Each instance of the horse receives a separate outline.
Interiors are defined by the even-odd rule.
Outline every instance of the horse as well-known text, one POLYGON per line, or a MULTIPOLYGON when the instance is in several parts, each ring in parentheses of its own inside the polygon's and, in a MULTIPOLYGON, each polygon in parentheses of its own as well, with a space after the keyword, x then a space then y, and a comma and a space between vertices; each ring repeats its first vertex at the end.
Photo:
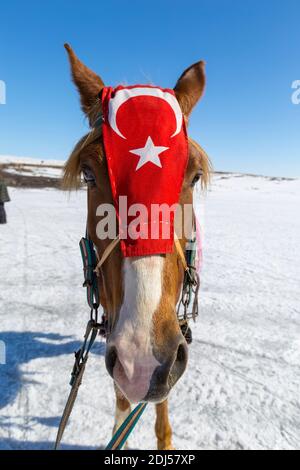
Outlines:
MULTIPOLYGON (((153 402, 156 407, 156 417, 155 428, 158 450, 166 450, 173 449, 172 434, 168 408, 168 397, 171 389, 183 374, 187 366, 188 354, 187 342, 182 333, 176 313, 176 308, 183 283, 184 271, 176 249, 171 253, 127 258, 123 256, 119 246, 115 246, 101 267, 98 279, 101 305, 111 324, 111 332, 107 339, 105 363, 108 373, 113 377, 116 402, 114 432, 130 413, 132 404, 141 401, 153 402)), ((74 190, 81 187, 83 177, 87 185, 87 230, 100 258, 109 245, 109 240, 102 240, 97 237, 96 229, 98 218, 96 208, 102 204, 113 204, 113 199, 106 158, 100 118, 102 114, 100 94, 104 87, 102 79, 78 58, 70 45, 64 44, 68 54, 72 79, 79 93, 82 108, 92 130, 79 140, 64 167, 63 186, 66 190, 74 190)), ((183 72, 173 89, 187 126, 193 108, 204 94, 206 77, 204 61, 200 61, 192 65, 183 72)), ((211 168, 210 161, 206 153, 198 143, 188 138, 188 161, 180 194, 179 205, 192 204, 195 184, 200 180, 203 188, 208 184, 211 168)), ((183 251, 187 240, 183 234, 179 241, 183 251)))

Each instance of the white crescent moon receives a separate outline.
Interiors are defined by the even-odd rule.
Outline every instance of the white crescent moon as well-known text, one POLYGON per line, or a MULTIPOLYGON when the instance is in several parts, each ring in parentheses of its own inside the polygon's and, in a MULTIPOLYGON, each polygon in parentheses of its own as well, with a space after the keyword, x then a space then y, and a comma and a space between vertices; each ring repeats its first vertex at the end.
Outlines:
POLYGON ((151 96, 165 100, 169 104, 173 110, 175 115, 176 121, 176 129, 171 137, 176 136, 180 131, 182 126, 182 122, 183 118, 181 109, 177 100, 174 95, 168 92, 164 92, 157 88, 137 87, 135 88, 118 90, 113 98, 109 100, 109 104, 108 117, 109 123, 113 130, 121 137, 127 139, 120 131, 117 125, 116 119, 118 110, 120 106, 130 99, 139 96, 151 96))

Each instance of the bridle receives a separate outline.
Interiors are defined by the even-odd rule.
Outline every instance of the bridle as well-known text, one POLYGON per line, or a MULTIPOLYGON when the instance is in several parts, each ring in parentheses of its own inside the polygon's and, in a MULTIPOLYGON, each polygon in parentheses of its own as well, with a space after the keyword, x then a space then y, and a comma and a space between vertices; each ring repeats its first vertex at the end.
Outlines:
MULTIPOLYGON (((106 338, 109 336, 109 330, 108 317, 106 312, 103 313, 101 321, 98 323, 98 311, 100 304, 100 295, 99 291, 98 278, 102 266, 108 258, 120 241, 119 236, 106 247, 100 259, 98 256, 93 243, 89 236, 87 235, 81 239, 79 244, 83 262, 84 281, 83 285, 87 290, 87 302, 90 308, 90 318, 87 324, 83 345, 75 354, 75 361, 71 375, 71 389, 61 420, 58 431, 55 445, 55 449, 58 449, 65 429, 72 411, 82 380, 89 354, 98 334, 106 338)), ((184 253, 179 240, 175 235, 174 241, 178 256, 181 261, 184 271, 184 275, 181 298, 177 308, 177 317, 182 332, 188 344, 192 342, 192 337, 191 330, 188 323, 191 317, 195 322, 198 313, 198 292, 200 285, 199 276, 195 267, 195 259, 196 235, 188 243, 189 248, 184 253), (193 294, 194 298, 191 312, 188 312, 193 294), (183 312, 179 309, 183 305, 183 312)), ((113 437, 106 449, 119 449, 122 447, 144 410, 146 405, 145 403, 140 403, 133 411, 113 437)))
MULTIPOLYGON (((101 274, 101 269, 120 241, 119 235, 108 244, 100 258, 93 242, 86 231, 86 236, 81 239, 79 244, 83 263, 84 282, 82 286, 86 288, 87 296, 87 302, 90 309, 90 318, 87 324, 82 347, 75 354, 75 361, 71 375, 71 390, 60 423, 54 449, 58 449, 74 405, 83 376, 90 351, 98 335, 107 339, 110 333, 109 316, 105 310, 99 323, 98 314, 101 296, 98 279, 101 274)), ((193 232, 192 237, 187 244, 187 250, 183 250, 180 242, 175 233, 174 242, 178 257, 182 265, 184 272, 181 297, 177 306, 177 317, 182 333, 189 345, 192 341, 192 333, 188 323, 190 319, 196 320, 198 313, 198 293, 200 286, 200 279, 196 269, 196 248, 197 244, 195 215, 193 221, 193 232), (189 309, 192 303, 191 312, 189 309)), ((117 431, 108 445, 106 449, 121 449, 138 420, 146 407, 146 403, 140 403, 133 411, 117 431)), ((93 129, 79 150, 99 137, 99 132, 92 133, 98 129, 93 129)))
MULTIPOLYGON (((188 325, 188 321, 192 318, 194 322, 198 314, 198 293, 200 286, 200 278, 195 267, 196 253, 196 245, 197 243, 195 225, 195 216, 193 220, 194 229, 192 238, 187 243, 188 247, 184 253, 180 242, 175 233, 174 241, 175 247, 183 268, 184 273, 181 297, 177 307, 177 317, 182 332, 188 344, 192 342, 191 330, 188 325), (192 301, 192 297, 194 297, 191 312, 189 312, 189 308, 192 301)), ((105 249, 100 258, 91 239, 87 236, 86 238, 82 238, 80 242, 80 246, 84 268, 85 279, 83 286, 87 288, 87 300, 92 313, 94 311, 96 316, 98 316, 98 310, 100 303, 100 295, 98 285, 97 278, 101 276, 101 268, 103 265, 120 242, 119 236, 112 240, 105 249)), ((105 311, 102 318, 100 333, 103 337, 107 338, 110 332, 108 326, 108 315, 105 311)))

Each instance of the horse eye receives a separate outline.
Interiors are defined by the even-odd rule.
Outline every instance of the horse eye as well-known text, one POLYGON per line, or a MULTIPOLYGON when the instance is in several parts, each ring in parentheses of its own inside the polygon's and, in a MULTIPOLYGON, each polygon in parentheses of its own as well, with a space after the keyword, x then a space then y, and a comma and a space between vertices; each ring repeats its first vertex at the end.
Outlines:
POLYGON ((191 185, 193 188, 200 179, 203 173, 202 172, 198 172, 194 177, 192 181, 191 185))
POLYGON ((84 181, 89 185, 95 185, 96 183, 95 175, 94 174, 92 170, 88 167, 83 167, 82 170, 84 181))

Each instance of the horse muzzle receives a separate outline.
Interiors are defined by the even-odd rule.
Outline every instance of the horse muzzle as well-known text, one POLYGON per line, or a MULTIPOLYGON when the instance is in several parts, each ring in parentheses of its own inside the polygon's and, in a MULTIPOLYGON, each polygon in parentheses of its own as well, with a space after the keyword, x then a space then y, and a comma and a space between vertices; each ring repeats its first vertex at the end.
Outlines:
POLYGON ((106 357, 106 366, 109 373, 114 380, 120 390, 131 403, 135 403, 143 401, 159 403, 166 399, 171 389, 183 374, 187 365, 188 353, 187 344, 182 335, 178 335, 175 347, 171 349, 174 351, 162 360, 157 360, 156 357, 162 357, 162 354, 155 353, 145 356, 139 356, 138 351, 133 348, 122 350, 114 344, 108 346, 106 357), (131 350, 136 351, 136 354, 129 355, 131 350))

